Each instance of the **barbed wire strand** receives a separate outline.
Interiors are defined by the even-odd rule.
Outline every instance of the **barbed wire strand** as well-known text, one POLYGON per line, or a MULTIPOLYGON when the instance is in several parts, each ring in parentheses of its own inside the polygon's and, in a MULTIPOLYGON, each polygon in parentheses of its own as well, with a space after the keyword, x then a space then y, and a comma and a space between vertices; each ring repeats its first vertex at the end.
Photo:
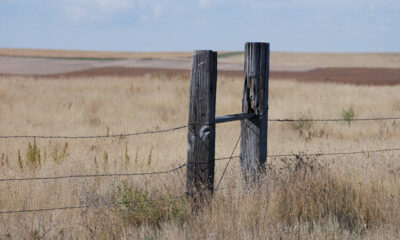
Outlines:
MULTIPOLYGON (((118 205, 130 205, 140 203, 150 202, 154 202, 168 200, 175 200, 186 197, 186 194, 182 194, 173 197, 156 199, 154 200, 146 199, 148 200, 125 201, 121 202, 114 202, 110 204, 96 204, 73 206, 58 207, 50 208, 27 209, 14 210, 4 211, 0 211, 0 214, 6 214, 27 213, 40 212, 53 211, 66 210, 81 209, 95 207, 107 206, 118 205)), ((225 188, 218 188, 220 189, 215 189, 215 191, 220 190, 227 189, 225 188)))
MULTIPOLYGON (((177 167, 169 170, 152 172, 138 173, 123 173, 101 174, 91 174, 69 175, 65 176, 43 177, 17 178, 12 178, 0 179, 0 182, 15 181, 23 181, 46 180, 52 180, 74 178, 85 178, 108 177, 135 176, 155 175, 160 174, 164 174, 177 171, 182 168, 186 167, 186 164, 182 164, 177 167)), ((351 155, 371 153, 387 152, 396 151, 400 151, 400 148, 391 148, 387 149, 381 149, 361 151, 345 152, 318 153, 305 153, 293 154, 295 153, 287 154, 281 154, 267 155, 268 158, 281 157, 311 156, 322 156, 345 155, 351 155)), ((217 161, 223 160, 227 160, 231 161, 233 159, 240 158, 240 155, 233 156, 228 157, 223 157, 214 159, 217 161)), ((240 137, 236 143, 233 152, 235 151, 240 140, 240 137)), ((225 167, 224 172, 226 172, 227 167, 225 167)))
POLYGON ((70 175, 64 176, 44 177, 40 177, 20 178, 14 178, 0 179, 0 182, 19 181, 23 181, 44 180, 55 180, 59 179, 78 178, 85 178, 106 177, 111 177, 132 176, 138 176, 153 175, 164 174, 173 172, 177 171, 186 166, 186 164, 182 164, 177 167, 172 169, 171 169, 163 171, 150 172, 138 173, 121 173, 101 174, 86 174, 70 175))
POLYGON ((372 153, 385 152, 396 151, 400 151, 400 148, 392 148, 388 149, 384 149, 370 150, 362 151, 344 152, 340 152, 322 153, 308 153, 290 154, 282 154, 272 155, 268 155, 268 157, 286 157, 305 156, 324 156, 343 155, 350 155, 361 154, 372 153))
POLYGON ((175 200, 181 198, 185 196, 184 194, 169 198, 164 198, 153 200, 148 199, 146 200, 127 201, 119 202, 114 202, 110 204, 92 204, 88 205, 70 206, 61 207, 49 208, 28 209, 15 210, 5 211, 0 211, 0 214, 6 214, 25 213, 42 212, 51 211, 66 210, 81 209, 95 207, 107 206, 118 205, 130 205, 140 203, 150 202, 154 202, 166 200, 175 200))
POLYGON ((22 135, 0 136, 0 139, 17 138, 27 138, 48 139, 85 139, 102 138, 106 138, 127 137, 140 135, 155 134, 169 132, 187 128, 187 125, 182 125, 184 126, 180 126, 167 129, 160 130, 156 130, 140 132, 127 133, 115 134, 101 135, 81 136, 60 136, 62 135, 56 136, 32 135, 22 135))
MULTIPOLYGON (((223 179, 231 161, 233 159, 233 155, 243 134, 245 128, 246 127, 249 127, 247 126, 246 126, 242 128, 241 127, 241 131, 237 141, 236 142, 229 159, 226 165, 219 181, 217 185, 216 190, 218 190, 221 183, 223 179)), ((266 114, 269 108, 268 107, 268 106, 267 107, 263 112, 261 116, 264 116, 265 112, 266 114)), ((222 160, 226 158, 222 158, 218 160, 222 160)), ((240 159, 240 156, 239 157, 240 159)))
POLYGON ((242 136, 243 131, 241 131, 241 133, 233 149, 230 157, 226 165, 219 181, 217 185, 216 190, 218 190, 223 178, 224 178, 224 176, 228 168, 230 163, 233 158, 233 155, 235 151, 242 136))
POLYGON ((233 156, 225 157, 215 158, 215 161, 230 160, 228 159, 235 158, 240 158, 240 157, 238 154, 237 156, 233 156))
POLYGON ((400 117, 383 117, 379 118, 375 117, 373 118, 365 118, 345 119, 270 119, 267 121, 274 122, 296 122, 300 121, 305 122, 344 122, 363 121, 372 121, 391 120, 400 120, 400 117))
MULTIPOLYGON (((42 212, 51 211, 66 210, 81 209, 95 207, 107 206, 118 205, 130 205, 140 203, 150 202, 154 202, 168 200, 175 200, 186 197, 186 194, 182 194, 173 197, 156 199, 154 200, 146 199, 148 200, 125 201, 121 202, 114 202, 110 204, 93 204, 89 205, 69 206, 62 207, 48 208, 28 209, 14 210, 4 211, 0 211, 0 214, 6 214, 25 213, 42 212)), ((220 189, 215 189, 215 191, 219 190, 228 189, 226 188, 218 188, 220 189)), ((234 187, 229 187, 232 188, 234 187)))
MULTIPOLYGON (((159 130, 155 130, 139 132, 125 133, 115 134, 99 135, 77 136, 73 136, 53 135, 55 136, 47 135, 49 136, 43 135, 8 135, 0 136, 0 139, 21 138, 26 138, 49 139, 86 139, 105 138, 128 137, 140 135, 153 134, 163 133, 183 129, 188 127, 188 125, 179 126, 167 129, 159 130)), ((350 120, 342 119, 270 119, 267 121, 274 122, 300 122, 298 121, 306 122, 304 121, 311 122, 343 122, 366 121, 370 121, 393 120, 400 120, 400 117, 383 117, 381 118, 366 118, 348 119, 350 120)), ((191 123, 191 125, 202 124, 202 125, 205 123, 191 123)))
MULTIPOLYGON (((267 155, 268 158, 281 157, 286 157, 305 156, 322 156, 341 155, 352 155, 370 153, 386 152, 395 151, 400 151, 400 148, 390 148, 388 149, 381 149, 371 150, 361 151, 345 152, 341 152, 321 153, 301 153, 297 154, 293 153, 289 154, 281 154, 267 155)), ((227 160, 231 158, 231 157, 220 157, 222 158, 217 158, 215 159, 216 161, 227 160)), ((237 155, 236 156, 232 156, 233 159, 234 158, 241 158, 239 157, 241 156, 237 155)))
MULTIPOLYGON (((340 155, 361 154, 379 152, 400 151, 400 148, 392 148, 390 149, 384 149, 365 151, 346 152, 326 153, 300 154, 288 154, 272 155, 268 155, 268 157, 278 157, 301 156, 312 156, 335 155, 340 155)), ((51 208, 29 209, 20 210, 0 211, 0 214, 27 213, 36 212, 52 211, 65 210, 77 209, 88 208, 98 205, 82 205, 78 206, 71 206, 51 208)), ((84 175, 87 176, 124 176, 139 175, 158 174, 176 171, 187 165, 183 164, 173 169, 161 172, 142 173, 128 174, 112 174, 90 175, 84 175)), ((241 134, 238 139, 232 152, 232 155, 228 158, 219 158, 219 160, 224 159, 229 159, 228 163, 226 166, 215 191, 224 189, 219 187, 221 182, 224 176, 230 161, 234 158, 240 158, 240 156, 233 156, 233 154, 236 149, 239 142, 241 138, 242 134, 241 134)), ((55 179, 71 177, 72 176, 66 176, 62 177, 55 177, 37 178, 15 179, 1 179, 0 181, 6 181, 29 180, 38 180, 55 179)), ((165 200, 166 199, 158 199, 156 200, 146 200, 130 202, 114 202, 113 204, 121 205, 124 204, 133 204, 135 203, 165 200)), ((185 196, 185 194, 182 194, 169 199, 177 199, 181 198, 185 196)), ((76 175, 72 177, 80 177, 76 175)))

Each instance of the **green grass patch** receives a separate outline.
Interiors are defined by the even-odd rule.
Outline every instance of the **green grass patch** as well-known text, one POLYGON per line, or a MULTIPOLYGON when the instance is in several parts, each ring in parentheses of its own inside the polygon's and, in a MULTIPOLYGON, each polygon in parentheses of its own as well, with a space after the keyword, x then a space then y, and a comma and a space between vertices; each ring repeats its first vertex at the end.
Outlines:
POLYGON ((118 185, 113 193, 113 201, 116 205, 117 210, 124 220, 133 225, 144 225, 160 226, 161 223, 170 221, 177 222, 183 222, 186 215, 186 201, 184 196, 176 197, 168 191, 147 190, 147 186, 135 186, 124 181, 118 185))

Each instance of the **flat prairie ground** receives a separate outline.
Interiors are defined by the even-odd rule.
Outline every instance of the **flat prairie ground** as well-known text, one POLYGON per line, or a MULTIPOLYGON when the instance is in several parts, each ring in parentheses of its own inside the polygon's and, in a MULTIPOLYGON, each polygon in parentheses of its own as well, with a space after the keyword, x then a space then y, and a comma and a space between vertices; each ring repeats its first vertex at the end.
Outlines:
MULTIPOLYGON (((350 67, 388 68, 400 68, 400 53, 313 53, 275 52, 271 52, 271 64, 278 66, 289 66, 300 69, 301 68, 350 67)), ((84 59, 141 59, 145 58, 149 59, 191 59, 192 52, 130 52, 96 51, 62 50, 24 49, 0 48, 0 56, 32 57, 45 58, 84 59)), ((220 63, 237 63, 242 65, 244 62, 243 52, 222 51, 218 51, 220 63)), ((271 46, 273 50, 273 43, 271 46)))
MULTIPOLYGON (((198 212, 191 212, 185 200, 185 168, 166 174, 138 176, 110 176, 16 181, 0 181, 0 239, 398 239, 400 235, 400 151, 384 151, 359 154, 304 157, 269 157, 267 161, 267 174, 259 186, 250 189, 243 187, 238 158, 232 159, 221 185, 209 204, 198 212), (11 212, 31 209, 42 209, 36 212, 11 212)), ((186 75, 148 74, 143 76, 119 77, 61 77, 53 78, 4 76, 0 78, 0 136, 78 136, 109 135, 167 129, 188 124, 189 79, 186 75)), ((354 118, 400 117, 400 86, 359 86, 330 83, 308 83, 290 80, 284 81, 274 79, 270 80, 269 119, 302 119, 297 122, 270 122, 268 133, 268 155, 352 152, 400 148, 400 120, 333 122, 313 122, 308 119, 343 119, 344 115, 354 113, 354 118)), ((173 169, 185 163, 187 147, 187 128, 155 134, 120 137, 78 139, 0 138, 0 179, 17 178, 43 178, 57 176, 124 173, 143 173, 173 169)), ((218 116, 241 112, 243 79, 239 77, 220 76, 218 80, 216 112, 218 116)), ((217 124, 216 143, 216 158, 229 157, 240 134, 240 122, 217 124)), ((216 183, 220 178, 228 160, 219 160, 216 165, 216 183)), ((238 155, 240 150, 236 149, 233 155, 238 155)))
POLYGON ((0 55, 3 56, 28 57, 47 58, 53 58, 76 59, 129 59, 152 58, 165 59, 187 58, 191 58, 191 52, 127 52, 105 51, 96 51, 74 50, 63 50, 41 49, 32 49, 4 48, 0 48, 0 55))
MULTIPOLYGON (((165 75, 169 77, 189 77, 191 61, 191 52, 113 52, 29 49, 10 49, 0 48, 0 76, 32 76, 51 79, 58 78, 125 77, 139 78, 149 74, 153 76, 165 75)), ((342 83, 365 85, 400 85, 400 53, 304 53, 282 52, 271 52, 270 65, 270 76, 275 79, 294 79, 305 82, 342 83)), ((225 76, 239 78, 243 78, 243 67, 244 57, 243 52, 218 52, 218 72, 225 76)))
MULTIPOLYGON (((84 70, 89 70, 92 72, 100 68, 114 68, 118 67, 131 68, 148 68, 189 70, 192 52, 114 52, 63 50, 21 49, 14 49, 0 48, 0 74, 48 75, 78 72, 84 70)), ((271 51, 270 69, 273 71, 281 71, 300 72, 313 70, 319 68, 334 68, 340 72, 345 68, 370 68, 383 70, 388 69, 400 69, 400 53, 307 53, 279 52, 271 51)), ((243 71, 244 56, 243 52, 232 52, 218 51, 218 69, 226 71, 243 71)), ((391 73, 381 72, 382 77, 391 73)))
MULTIPOLYGON (((400 68, 400 53, 313 53, 303 52, 305 53, 297 52, 271 52, 271 65, 278 67, 281 66, 283 71, 284 67, 294 69, 308 69, 332 67, 341 68, 347 67, 366 68, 400 68)), ((236 63, 243 64, 244 60, 243 53, 235 53, 237 54, 222 53, 221 61, 228 63, 236 63)))

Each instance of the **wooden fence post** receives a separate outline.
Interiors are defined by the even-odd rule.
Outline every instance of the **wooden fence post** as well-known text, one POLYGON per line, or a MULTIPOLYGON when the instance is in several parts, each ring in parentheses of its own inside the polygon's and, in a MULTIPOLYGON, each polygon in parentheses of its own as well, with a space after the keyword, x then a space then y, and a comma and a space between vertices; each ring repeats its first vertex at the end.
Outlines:
POLYGON ((244 65, 245 77, 242 105, 242 113, 251 114, 255 114, 255 117, 241 121, 241 146, 240 161, 242 170, 246 181, 251 182, 256 181, 260 173, 265 171, 265 165, 267 154, 267 141, 268 119, 268 94, 269 72, 269 43, 245 43, 245 67, 244 65))
POLYGON ((213 194, 214 182, 215 150, 215 115, 217 76, 217 53, 209 50, 203 50, 193 52, 191 71, 190 96, 189 112, 188 141, 187 168, 187 183, 186 185, 187 197, 192 202, 203 202, 205 196, 213 194))

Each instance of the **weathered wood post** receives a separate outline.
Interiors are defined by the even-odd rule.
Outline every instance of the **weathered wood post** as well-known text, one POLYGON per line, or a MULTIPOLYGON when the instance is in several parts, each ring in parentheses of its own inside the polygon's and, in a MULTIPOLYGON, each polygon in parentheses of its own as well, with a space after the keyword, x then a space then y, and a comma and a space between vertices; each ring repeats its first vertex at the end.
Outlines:
POLYGON ((255 114, 254 118, 241 120, 241 131, 242 131, 240 160, 242 171, 247 182, 256 181, 260 173, 265 171, 265 165, 267 154, 267 141, 268 119, 268 95, 269 73, 269 43, 245 43, 245 66, 244 64, 245 77, 242 105, 242 113, 249 114, 255 114))
POLYGON ((193 54, 191 69, 190 98, 189 110, 188 143, 187 166, 187 185, 186 183, 187 198, 193 203, 198 203, 203 201, 205 196, 213 194, 214 182, 215 152, 215 115, 217 76, 217 53, 209 50, 204 50, 200 51, 195 51, 193 54))

